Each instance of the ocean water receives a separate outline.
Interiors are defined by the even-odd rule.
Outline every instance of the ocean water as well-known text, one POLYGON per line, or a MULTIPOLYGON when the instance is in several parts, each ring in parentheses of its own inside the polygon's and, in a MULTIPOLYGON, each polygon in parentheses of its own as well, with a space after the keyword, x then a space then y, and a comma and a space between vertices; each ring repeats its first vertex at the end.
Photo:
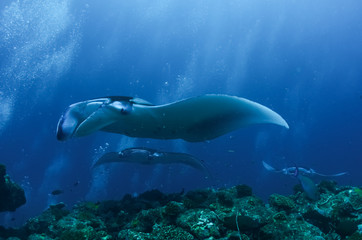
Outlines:
POLYGON ((25 189, 27 203, 12 213, 0 213, 0 224, 7 226, 19 226, 29 218, 39 214, 51 204, 62 201, 70 207, 81 200, 99 201, 107 199, 120 199, 126 193, 137 195, 147 190, 158 189, 164 192, 179 192, 183 190, 230 187, 239 184, 246 184, 252 187, 254 193, 266 201, 271 193, 290 194, 297 180, 293 177, 268 172, 263 168, 262 160, 277 168, 303 166, 327 174, 348 171, 348 175, 335 178, 312 178, 317 183, 323 179, 333 179, 341 185, 362 185, 362 177, 362 2, 355 0, 350 1, 324 0, 320 1, 252 0, 209 1, 131 0, 118 1, 24 0, 3 0, 0 4, 0 158, 11 178, 25 189), (220 93, 244 97, 262 104, 278 112, 289 124, 289 130, 276 126, 262 125, 243 128, 207 142, 193 143, 177 140, 140 139, 102 132, 64 142, 56 141, 57 122, 64 110, 72 103, 98 97, 114 95, 139 97, 155 104, 163 104, 208 93, 220 93), (189 153, 204 161, 213 176, 209 179, 199 171, 181 165, 163 165, 147 166, 132 164, 110 164, 94 170, 90 167, 103 153, 122 150, 129 147, 149 147, 162 150, 189 153), (49 193, 59 189, 64 193, 54 196, 49 193))

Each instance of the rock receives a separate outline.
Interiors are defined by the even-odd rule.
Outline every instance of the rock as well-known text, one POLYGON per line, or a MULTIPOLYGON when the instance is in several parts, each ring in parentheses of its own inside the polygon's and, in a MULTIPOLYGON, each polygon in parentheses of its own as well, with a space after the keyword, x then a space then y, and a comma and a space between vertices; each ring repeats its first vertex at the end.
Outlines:
POLYGON ((135 230, 140 232, 144 232, 148 233, 152 232, 153 227, 157 222, 161 220, 162 216, 161 209, 157 208, 153 209, 143 210, 137 214, 136 218, 133 219, 131 223, 131 228, 135 230))
POLYGON ((242 185, 238 185, 235 187, 237 192, 237 197, 240 198, 248 196, 251 196, 252 194, 252 188, 244 184, 242 185))
POLYGON ((132 230, 126 229, 120 231, 117 236, 117 239, 122 240, 158 240, 150 234, 151 233, 137 232, 132 230))
POLYGON ((272 194, 269 198, 269 202, 270 206, 274 208, 277 211, 285 211, 286 213, 290 213, 296 206, 293 200, 285 196, 284 196, 277 194, 272 194))
POLYGON ((232 208, 234 204, 233 197, 232 195, 225 191, 221 191, 216 194, 218 199, 218 202, 222 205, 229 208, 232 208))
POLYGON ((248 197, 244 197, 239 200, 236 205, 235 209, 224 217, 224 225, 227 229, 231 229, 235 231, 238 230, 236 223, 237 221, 239 228, 239 230, 243 232, 252 232, 264 225, 268 222, 268 217, 270 213, 262 201, 254 196, 250 196, 248 197), (237 220, 236 218, 237 215, 237 220))
POLYGON ((153 230, 153 235, 154 233, 156 239, 159 240, 191 240, 195 239, 193 235, 179 227, 176 227, 172 225, 168 226, 164 226, 164 227, 159 226, 155 226, 155 227, 153 230))
MULTIPOLYGON (((0 240, 12 238, 35 240, 39 239, 50 240, 94 239, 107 240, 167 240, 171 239, 180 240, 207 239, 231 240, 266 239, 310 239, 314 240, 331 239, 346 239, 351 240, 362 239, 362 193, 361 188, 351 187, 336 187, 334 192, 332 185, 328 185, 318 201, 309 201, 302 197, 300 193, 287 197, 276 194, 271 195, 267 206, 262 200, 251 194, 249 187, 241 185, 226 189, 212 190, 208 189, 192 191, 183 196, 183 192, 174 194, 164 194, 154 190, 136 197, 128 195, 119 201, 89 202, 83 202, 74 206, 72 210, 67 210, 64 203, 59 203, 51 206, 39 216, 31 219, 22 227, 18 229, 7 229, 0 226, 0 240)), ((0 172, 4 172, 4 168, 0 168, 0 172)))
POLYGON ((201 239, 205 239, 210 237, 219 238, 220 236, 219 221, 215 213, 207 209, 191 209, 182 214, 178 217, 176 222, 178 226, 193 234, 196 238, 201 239))
POLYGON ((10 211, 14 211, 19 207, 25 204, 26 200, 24 191, 19 185, 12 181, 8 175, 6 175, 6 169, 5 165, 0 164, 0 212, 10 211))
POLYGON ((356 221, 352 219, 341 219, 336 225, 336 233, 337 233, 344 238, 347 236, 351 235, 357 231, 358 229, 358 221, 356 221))
POLYGON ((207 200, 209 200, 210 196, 213 195, 212 191, 208 189, 204 190, 196 190, 188 192, 183 200, 184 206, 189 209, 201 207, 206 207, 208 204, 207 200))
POLYGON ((318 228, 309 223, 294 219, 295 218, 291 218, 287 220, 278 221, 274 221, 262 227, 260 231, 260 240, 287 240, 291 239, 296 240, 303 240, 307 239, 322 240, 324 235, 318 228))
POLYGON ((43 234, 33 234, 29 236, 28 239, 29 240, 53 240, 53 238, 51 238, 43 234))
POLYGON ((167 203, 165 207, 163 209, 163 216, 168 222, 166 223, 171 224, 175 224, 176 222, 177 216, 184 212, 186 210, 182 203, 172 201, 168 203, 167 203))
POLYGON ((321 181, 318 185, 319 188, 321 193, 336 193, 337 191, 337 183, 335 181, 331 181, 329 181, 325 180, 321 181))

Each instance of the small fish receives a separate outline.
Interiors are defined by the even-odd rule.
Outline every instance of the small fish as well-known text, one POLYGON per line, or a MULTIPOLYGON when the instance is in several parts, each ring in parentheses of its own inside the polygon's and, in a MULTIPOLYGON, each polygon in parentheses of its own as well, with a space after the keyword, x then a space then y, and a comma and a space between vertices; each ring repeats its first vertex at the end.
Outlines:
POLYGON ((63 193, 64 193, 64 191, 59 189, 55 190, 54 189, 51 193, 51 195, 55 195, 53 196, 59 195, 63 193))
POLYGON ((78 186, 80 182, 81 181, 78 181, 74 182, 73 186, 78 186))

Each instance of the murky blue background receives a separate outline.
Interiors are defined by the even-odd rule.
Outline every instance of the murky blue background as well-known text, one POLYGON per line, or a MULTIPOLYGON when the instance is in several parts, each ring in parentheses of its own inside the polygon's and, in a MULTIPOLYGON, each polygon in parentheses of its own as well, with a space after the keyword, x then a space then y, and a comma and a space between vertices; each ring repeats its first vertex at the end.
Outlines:
MULTIPOLYGON (((0 162, 5 164, 12 179, 22 185, 26 191, 27 203, 14 213, 0 213, 1 223, 7 226, 17 226, 30 217, 38 214, 50 204, 62 201, 70 206, 79 201, 90 200, 119 199, 126 193, 136 194, 156 188, 167 193, 207 187, 227 187, 239 184, 247 184, 253 187, 254 193, 266 200, 271 193, 291 194, 297 179, 268 172, 262 167, 261 161, 265 161, 278 168, 298 165, 312 168, 323 173, 348 171, 350 175, 334 179, 341 184, 362 185, 362 151, 362 3, 356 0, 348 1, 327 0, 315 1, 218 0, 212 1, 129 0, 117 1, 25 0, 19 1, 1 0, 0 8, 0 162), (181 140, 166 141, 147 139, 136 139, 114 134, 100 132, 93 135, 59 143, 55 136, 57 121, 67 106, 75 102, 108 95, 137 96, 158 105, 206 93, 222 93, 248 98, 271 108, 283 116, 290 125, 289 131, 276 126, 255 126, 239 130, 206 143, 188 143, 181 140), (121 150, 133 146, 144 146, 169 151, 187 152, 205 161, 214 178, 208 179, 200 172, 185 166, 144 166, 128 164, 114 164, 91 170, 92 163, 105 152, 121 150), (63 194, 54 197, 48 193, 56 189, 64 190, 63 194)), ((316 183, 322 178, 314 178, 316 183)))

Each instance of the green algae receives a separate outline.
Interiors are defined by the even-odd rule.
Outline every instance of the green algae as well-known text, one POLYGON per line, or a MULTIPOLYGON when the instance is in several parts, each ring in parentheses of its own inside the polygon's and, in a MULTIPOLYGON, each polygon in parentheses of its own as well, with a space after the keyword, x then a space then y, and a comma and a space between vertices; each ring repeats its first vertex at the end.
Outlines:
POLYGON ((360 188, 356 188, 358 187, 354 188, 355 193, 357 193, 357 194, 361 199, 362 197, 362 189, 360 188))

